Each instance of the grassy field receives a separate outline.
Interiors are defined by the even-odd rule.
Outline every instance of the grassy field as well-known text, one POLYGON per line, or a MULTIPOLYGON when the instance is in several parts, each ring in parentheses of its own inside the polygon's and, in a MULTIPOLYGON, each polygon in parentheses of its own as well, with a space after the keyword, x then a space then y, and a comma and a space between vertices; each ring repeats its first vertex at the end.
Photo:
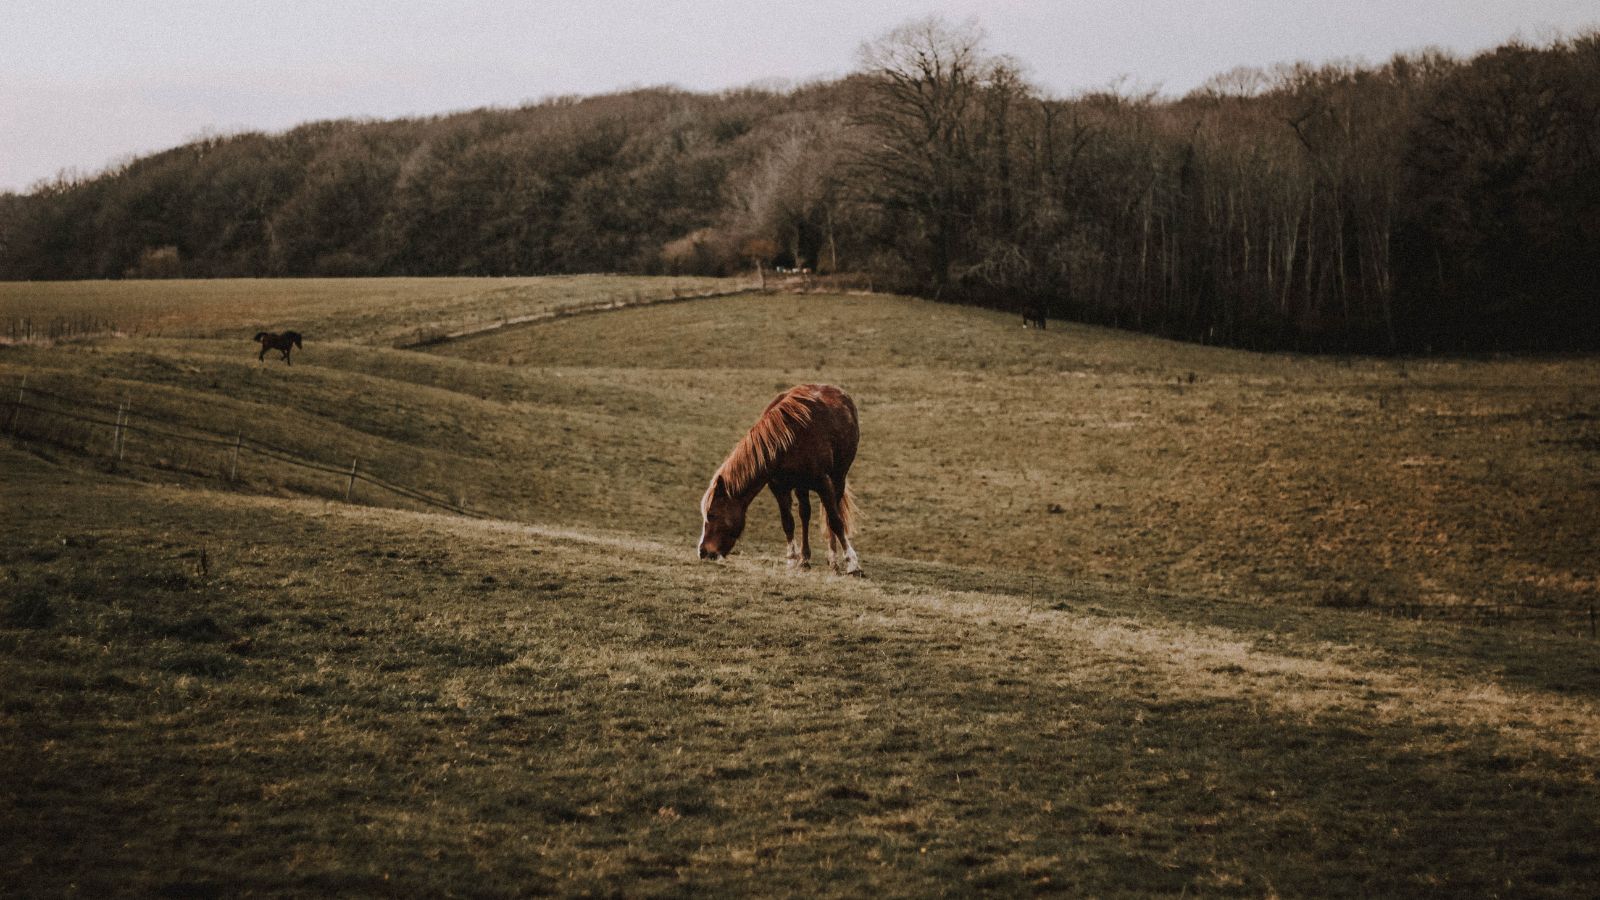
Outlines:
MULTIPOLYGON (((0 348, 0 391, 20 383, 222 433, 237 429, 331 462, 356 456, 388 477, 465 501, 491 520, 420 514, 376 493, 341 503, 342 480, 249 458, 230 484, 223 450, 181 451, 138 436, 115 468, 104 428, 29 421, 1 448, 0 805, 11 892, 32 895, 303 893, 500 896, 545 893, 861 895, 971 893, 1571 896, 1600 870, 1592 833, 1600 799, 1600 655, 1581 614, 1594 599, 1600 363, 1591 359, 1378 361, 1248 355, 1075 326, 1024 332, 1013 317, 890 297, 746 295, 559 319, 408 351, 390 347, 411 321, 442 322, 422 297, 487 296, 481 287, 394 283, 419 306, 345 338, 310 341, 294 367, 258 365, 240 326, 300 319, 269 306, 225 312, 238 284, 193 289, 200 312, 143 336, 0 348), (806 379, 843 384, 861 405, 864 438, 853 481, 866 517, 858 541, 871 581, 784 573, 776 517, 762 500, 737 557, 717 566, 692 561, 697 498, 716 463, 776 389, 806 379)), ((133 283, 75 300, 102 313, 156 302, 133 283)), ((392 316, 377 298, 340 313, 330 281, 325 315, 392 316)), ((567 290, 533 281, 516 302, 567 290)), ((668 282, 608 287, 644 298, 668 282)))
POLYGON ((718 440, 700 444, 641 494, 646 521, 693 516, 700 478, 680 484, 675 472, 705 470, 780 387, 815 378, 845 385, 863 410, 863 447, 854 475, 871 521, 869 545, 900 556, 1054 571, 1117 582, 1269 600, 1295 599, 1341 605, 1548 603, 1584 609, 1600 592, 1600 458, 1600 360, 1380 361, 1260 355, 1186 345, 1087 327, 1023 330, 1012 316, 905 299, 782 295, 737 297, 509 331, 441 346, 439 353, 560 375, 567 382, 645 393, 636 421, 669 448, 703 422, 720 423, 718 440))
MULTIPOLYGON (((798 381, 829 380, 848 388, 861 406, 865 432, 853 482, 869 518, 864 549, 901 557, 1027 569, 1214 596, 1478 616, 1537 616, 1547 626, 1587 630, 1587 610, 1600 593, 1600 467, 1600 363, 1592 359, 1379 360, 1270 356, 1190 346, 1082 326, 1023 331, 1010 316, 910 300, 872 296, 744 295, 542 322, 408 352, 354 340, 313 339, 295 367, 261 366, 239 329, 207 324, 225 335, 106 340, 12 349, 0 357, 0 390, 27 377, 35 388, 132 408, 158 422, 186 421, 229 436, 241 431, 346 469, 355 457, 369 470, 507 518, 688 540, 698 531, 697 498, 710 471, 774 393, 798 381)), ((241 474, 250 490, 337 495, 344 484, 248 459, 241 474)), ((131 444, 130 450, 209 477, 229 464, 227 453, 131 444)), ((747 548, 778 545, 775 517, 762 499, 747 548)), ((112 433, 103 427, 67 439, 105 448, 112 433)), ((523 291, 555 300, 567 280, 523 291)), ((622 295, 664 290, 646 281, 622 295)), ((407 319, 395 312, 387 331, 404 330, 407 319)))

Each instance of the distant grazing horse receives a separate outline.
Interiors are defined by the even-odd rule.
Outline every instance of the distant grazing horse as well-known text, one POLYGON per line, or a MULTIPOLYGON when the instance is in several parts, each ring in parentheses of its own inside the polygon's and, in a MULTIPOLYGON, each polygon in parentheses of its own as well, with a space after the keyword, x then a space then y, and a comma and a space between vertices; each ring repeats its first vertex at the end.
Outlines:
POLYGON ((265 353, 270 349, 281 351, 283 360, 288 364, 293 365, 290 357, 291 347, 303 348, 301 335, 293 330, 280 333, 258 332, 252 340, 261 344, 261 349, 258 355, 258 361, 263 361, 265 353))
POLYGON ((1042 330, 1047 328, 1046 309, 1045 304, 1040 301, 1023 310, 1023 327, 1036 327, 1042 330))
POLYGON ((731 552, 742 532, 748 506, 763 489, 770 489, 777 501, 788 546, 789 568, 810 567, 809 525, 811 510, 808 492, 818 494, 825 512, 824 524, 829 540, 829 562, 834 571, 856 576, 863 574, 857 555, 849 540, 852 529, 853 500, 845 481, 859 442, 858 414, 852 400, 841 389, 828 385, 805 384, 793 387, 774 399, 745 437, 741 439, 715 473, 701 503, 703 529, 699 544, 700 559, 719 559, 731 552), (800 539, 797 544, 790 497, 799 493, 800 539))

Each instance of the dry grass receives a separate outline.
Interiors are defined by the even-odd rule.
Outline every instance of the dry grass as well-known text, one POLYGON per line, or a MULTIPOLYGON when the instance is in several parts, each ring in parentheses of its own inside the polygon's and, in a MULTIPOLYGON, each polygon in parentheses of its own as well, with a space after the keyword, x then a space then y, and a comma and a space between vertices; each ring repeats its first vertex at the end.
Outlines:
MULTIPOLYGON (((10 352, 0 359, 0 376, 115 403, 129 395, 138 411, 252 433, 344 466, 355 456, 378 472, 511 518, 692 537, 698 485, 773 393, 799 380, 831 380, 850 389, 863 409, 865 435, 855 483, 871 521, 865 549, 899 556, 1010 566, 1207 594, 1404 612, 1468 610, 1479 616, 1536 616, 1545 627, 1582 628, 1600 589, 1594 448, 1600 445, 1600 365, 1591 359, 1383 361, 1257 355, 1189 346, 1091 328, 1024 331, 1009 317, 892 297, 737 296, 557 321, 440 345, 429 356, 327 339, 313 343, 294 368, 259 366, 241 339, 142 339, 10 352)), ((257 488, 334 491, 268 469, 249 469, 257 488)), ((757 512, 752 541, 776 541, 775 517, 757 512)), ((214 473, 223 454, 197 464, 214 473)))
POLYGON ((220 460, 162 460, 154 445, 114 476, 81 463, 104 457, 104 434, 0 446, 0 594, 0 844, 13 893, 519 895, 889 894, 1573 895, 1594 879, 1593 812, 1600 807, 1600 661, 1574 621, 1529 630, 1398 619, 1340 607, 1475 603, 1500 597, 1576 606, 1594 597, 1596 364, 1592 359, 1380 362, 1239 354, 1078 327, 1024 332, 1011 317, 888 297, 774 296, 719 299, 556 321, 412 352, 389 349, 384 326, 315 342, 290 366, 261 366, 211 301, 166 335, 0 350, 0 380, 95 397, 219 430, 240 425, 308 454, 353 455, 415 486, 454 493, 511 521, 478 522, 304 499, 343 488, 257 462, 230 494, 164 485, 216 486, 220 460), (697 497, 710 471, 777 388, 802 380, 831 380, 853 391, 865 427, 854 483, 867 516, 860 542, 872 582, 783 573, 775 516, 758 509, 739 556, 717 567, 691 561, 697 497))
POLYGON ((1322 611, 1288 623, 1254 605, 1209 603, 1178 618, 1148 597, 1068 580, 1034 580, 1027 592, 958 590, 944 567, 882 559, 875 582, 783 574, 775 556, 705 567, 676 545, 531 527, 107 483, 7 454, 12 496, 35 514, 5 533, 14 596, 34 598, 30 622, 15 601, 0 635, 6 698, 0 712, 11 884, 24 892, 467 894, 587 893, 856 895, 997 892, 1297 894, 1571 894, 1592 877, 1600 678, 1585 643, 1476 644, 1468 636, 1322 611))
MULTIPOLYGON (((1587 609, 1600 595, 1595 447, 1600 445, 1600 364, 1591 359, 1384 361, 1258 355, 1189 346, 1091 328, 1024 331, 1008 316, 895 298, 781 295, 732 297, 548 322, 440 345, 426 355, 326 338, 311 345, 294 368, 259 366, 241 339, 151 338, 13 350, 0 357, 0 378, 116 403, 128 396, 139 413, 249 433, 342 466, 355 456, 376 473, 518 519, 691 537, 703 479, 773 393, 799 380, 829 380, 846 386, 862 406, 865 435, 854 481, 871 521, 864 549, 899 556, 1017 567, 1213 595, 1414 613, 1535 618, 1542 627, 1587 629, 1587 609)), ((254 465, 254 489, 332 493, 342 487, 254 465)), ((750 540, 765 546, 777 541, 776 517, 758 511, 750 540)), ((188 467, 214 474, 226 454, 215 452, 188 467)))
MULTIPOLYGON (((720 415, 729 445, 779 385, 818 378, 846 385, 862 408, 864 436, 855 485, 872 520, 867 545, 898 555, 1043 569, 1119 582, 1264 599, 1382 607, 1537 604, 1582 610, 1599 598, 1600 492, 1594 453, 1600 439, 1600 364, 1593 359, 1380 361, 1251 354, 1185 345, 1084 327, 1025 332, 1013 317, 915 301, 876 297, 737 297, 512 331, 439 349, 464 358, 539 367, 575 382, 620 385, 657 394, 651 411, 672 423, 720 415)), ((645 492, 692 510, 690 482, 645 492)))

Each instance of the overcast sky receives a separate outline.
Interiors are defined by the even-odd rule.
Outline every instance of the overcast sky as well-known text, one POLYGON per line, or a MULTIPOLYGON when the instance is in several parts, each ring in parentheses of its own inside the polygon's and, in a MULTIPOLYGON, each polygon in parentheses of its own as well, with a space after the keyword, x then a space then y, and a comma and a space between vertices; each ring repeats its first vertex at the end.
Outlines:
POLYGON ((659 83, 709 91, 776 79, 795 81, 842 75, 854 69, 858 46, 907 20, 934 13, 958 23, 974 17, 988 34, 988 49, 1018 57, 1036 85, 1059 95, 1118 81, 1178 94, 1235 65, 1356 58, 1379 62, 1396 52, 1435 45, 1466 54, 1518 36, 1538 41, 1600 25, 1596 0, 768 0, 257 0, 0 0, 0 190, 21 190, 66 168, 89 174, 125 157, 174 146, 208 131, 281 130, 305 121, 349 116, 385 118, 515 104, 557 94, 588 94, 659 83))

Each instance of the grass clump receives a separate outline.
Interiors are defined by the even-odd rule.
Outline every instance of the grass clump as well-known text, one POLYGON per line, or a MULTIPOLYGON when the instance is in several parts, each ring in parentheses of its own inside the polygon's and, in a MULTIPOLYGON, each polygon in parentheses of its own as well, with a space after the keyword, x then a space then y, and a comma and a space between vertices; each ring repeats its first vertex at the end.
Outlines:
POLYGON ((216 679, 225 679, 231 677, 239 671, 243 664, 238 658, 215 652, 199 650, 181 649, 162 656, 157 665, 161 671, 182 675, 186 675, 216 679))
POLYGON ((32 587, 15 593, 7 599, 4 607, 3 622, 6 627, 17 628, 38 629, 47 628, 55 622, 57 616, 55 607, 47 593, 43 589, 32 587))

